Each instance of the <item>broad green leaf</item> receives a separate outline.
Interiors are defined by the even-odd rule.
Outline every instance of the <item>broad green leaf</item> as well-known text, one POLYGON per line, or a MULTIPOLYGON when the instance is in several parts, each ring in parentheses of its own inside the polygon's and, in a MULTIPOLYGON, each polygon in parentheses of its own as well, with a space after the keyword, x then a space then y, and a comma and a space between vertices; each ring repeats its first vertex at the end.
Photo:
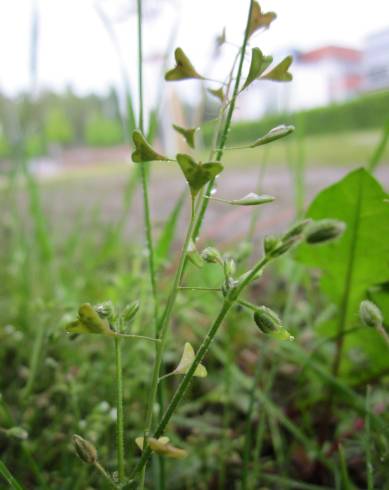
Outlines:
POLYGON ((212 180, 223 170, 223 166, 217 162, 209 162, 205 163, 197 162, 189 155, 185 154, 177 154, 176 158, 187 181, 193 198, 195 197, 205 184, 212 180))
MULTIPOLYGON (((358 320, 359 305, 368 289, 389 279, 389 208, 384 202, 386 195, 378 182, 365 169, 359 169, 350 173, 337 183, 323 190, 315 199, 309 208, 307 216, 315 220, 327 218, 343 221, 346 225, 346 229, 342 236, 335 241, 316 246, 302 245, 297 252, 297 259, 309 266, 315 267, 322 270, 321 285, 322 289, 339 308, 335 333, 352 327, 358 320)), ((365 356, 364 372, 376 372, 389 366, 386 347, 375 330, 366 328, 349 334, 345 338, 345 357, 341 366, 343 372, 357 371, 358 366, 353 359, 357 352, 365 356)), ((334 335, 332 330, 328 335, 334 335)))
POLYGON ((135 148, 135 150, 132 154, 132 160, 137 163, 147 162, 154 161, 170 161, 172 160, 162 155, 155 151, 147 141, 142 133, 138 130, 133 130, 132 137, 135 148))
POLYGON ((284 137, 290 135, 295 130, 294 126, 290 125, 280 125, 270 130, 267 134, 260 138, 250 145, 250 148, 253 148, 267 144, 284 137))
MULTIPOLYGON (((163 436, 157 439, 150 436, 147 440, 148 444, 151 450, 158 454, 171 458, 176 459, 182 459, 187 457, 187 451, 181 449, 174 446, 169 443, 169 438, 163 436)), ((143 451, 144 443, 144 437, 139 437, 135 439, 135 441, 138 447, 143 451)))
MULTIPOLYGON (((191 344, 187 342, 185 344, 183 353, 180 361, 176 368, 173 372, 175 374, 186 374, 189 369, 193 363, 195 357, 195 353, 193 348, 191 344)), ((207 371, 205 367, 201 364, 199 364, 194 372, 194 376, 198 377, 202 377, 202 378, 207 376, 207 371)))
POLYGON ((109 323, 106 319, 102 319, 89 303, 86 303, 80 306, 78 314, 78 319, 70 323, 66 326, 66 332, 73 334, 97 334, 109 336, 115 336, 116 334, 110 327, 109 323))
POLYGON ((283 82, 291 81, 293 78, 292 74, 288 70, 291 65, 293 61, 292 56, 288 56, 283 60, 266 74, 259 77, 264 80, 282 81, 283 82))
POLYGON ((167 261, 172 244, 175 238, 179 217, 182 210, 185 199, 187 197, 186 192, 183 192, 177 201, 174 207, 166 221, 158 239, 155 249, 155 258, 158 265, 163 263, 167 261))
POLYGON ((260 49, 256 47, 252 49, 251 62, 249 72, 246 80, 244 84, 241 89, 241 91, 248 87, 254 80, 258 79, 263 72, 269 67, 273 60, 272 56, 264 56, 260 49))
POLYGON ((175 56, 176 66, 165 74, 165 81, 177 81, 189 79, 204 79, 195 69, 189 59, 181 48, 176 48, 175 52, 175 56))
POLYGON ((198 130, 199 128, 198 127, 194 128, 184 128, 179 126, 175 124, 172 124, 173 128, 180 134, 184 137, 185 140, 188 145, 189 146, 194 149, 195 147, 195 134, 198 130))
POLYGON ((276 19, 276 14, 273 12, 262 13, 261 8, 258 2, 254 1, 250 19, 248 29, 248 33, 250 37, 253 33, 262 28, 269 28, 270 24, 276 19))
POLYGON ((222 87, 221 87, 217 89, 208 89, 208 92, 215 97, 219 99, 222 104, 225 100, 225 95, 222 87))

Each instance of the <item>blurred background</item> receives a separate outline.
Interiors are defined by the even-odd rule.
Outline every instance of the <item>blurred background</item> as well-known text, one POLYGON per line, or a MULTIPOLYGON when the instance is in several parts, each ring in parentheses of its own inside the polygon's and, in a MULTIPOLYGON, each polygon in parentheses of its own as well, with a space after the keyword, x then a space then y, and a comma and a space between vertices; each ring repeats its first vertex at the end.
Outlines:
MULTIPOLYGON (((45 186, 44 197, 62 215, 65 222, 81 208, 100 205, 108 220, 120 210, 119 192, 130 169, 129 137, 137 111, 136 2, 116 0, 17 0, 0 2, 0 171, 3 176, 16 171, 21 145, 29 172, 41 181, 54 183, 56 193, 63 192, 62 198, 53 200, 52 185, 45 186), (88 194, 78 192, 86 183, 88 178, 88 194), (73 185, 65 185, 70 177, 73 185)), ((297 126, 296 135, 268 150, 253 152, 228 152, 226 158, 231 171, 223 176, 225 189, 235 193, 258 177, 258 169, 273 164, 271 172, 263 171, 259 177, 266 191, 281 196, 280 206, 273 209, 278 217, 286 200, 300 208, 313 193, 354 166, 365 165, 380 143, 389 118, 389 23, 385 2, 373 0, 367 9, 359 9, 351 2, 297 0, 292 3, 285 1, 263 1, 263 10, 277 10, 277 19, 268 31, 256 33, 252 42, 277 60, 286 54, 293 54, 293 83, 256 82, 240 96, 229 144, 239 145, 253 140, 280 123, 291 123, 297 126), (243 176, 239 169, 243 165, 247 170, 243 176), (295 185, 289 186, 291 175, 295 185)), ((146 116, 149 132, 164 151, 171 153, 185 148, 179 135, 170 129, 173 122, 186 127, 201 126, 198 142, 205 158, 207 148, 210 144, 220 103, 207 89, 217 89, 221 83, 189 81, 171 84, 163 82, 163 73, 172 65, 175 46, 182 46, 198 71, 213 80, 224 81, 241 41, 246 9, 234 0, 195 1, 181 0, 146 0, 144 4, 144 43, 146 116)), ((173 169, 163 173, 164 185, 156 187, 153 202, 161 202, 161 193, 172 198, 156 210, 156 221, 162 219, 179 192, 173 169)), ((213 238, 219 237, 211 213, 206 231, 213 230, 213 238)), ((389 152, 384 143, 379 157, 386 164, 389 160, 389 152)), ((389 178, 384 164, 379 171, 387 183, 389 178)), ((284 212, 275 223, 291 218, 284 212)), ((231 221, 236 221, 236 213, 232 212, 231 221)))
MULTIPOLYGON (((139 297, 142 308, 130 330, 150 334, 154 319, 144 246, 143 212, 139 167, 131 162, 131 132, 138 118, 137 18, 135 0, 1 0, 0 5, 0 361, 0 452, 14 473, 33 488, 87 489, 89 470, 76 465, 69 437, 76 431, 96 443, 110 471, 114 471, 114 363, 106 343, 79 338, 73 341, 64 332, 64 325, 74 319, 79 303, 111 300, 120 307, 139 297), (30 434, 22 446, 5 438, 1 427, 23 426, 30 434)), ((292 54, 292 83, 257 81, 239 96, 227 146, 245 146, 280 124, 295 124, 295 133, 262 148, 224 151, 224 171, 218 179, 218 197, 236 199, 252 191, 274 195, 275 203, 257 210, 211 202, 198 244, 213 243, 223 252, 233 249, 246 265, 246 254, 260 255, 263 235, 283 230, 303 214, 313 195, 355 168, 369 165, 386 189, 389 185, 389 15, 387 1, 373 0, 364 4, 350 0, 262 0, 262 10, 278 13, 269 30, 255 32, 249 42, 277 61, 292 54)), ((266 464, 270 467, 275 453, 281 475, 288 475, 285 455, 293 451, 294 478, 332 484, 327 472, 322 478, 310 458, 309 439, 304 452, 278 423, 280 413, 289 428, 295 419, 296 430, 314 434, 327 383, 304 368, 301 375, 281 348, 254 336, 249 316, 237 310, 220 340, 228 361, 210 360, 210 381, 199 388, 201 403, 189 399, 183 410, 181 436, 194 426, 192 445, 199 446, 191 464, 171 473, 170 488, 227 488, 223 483, 231 466, 240 464, 231 448, 239 448, 249 389, 225 365, 241 366, 240 374, 251 375, 259 357, 261 383, 286 413, 269 409, 270 438, 264 435, 266 464), (191 479, 205 476, 203 486, 192 486, 191 479), (198 426, 193 425, 199 412, 202 418, 198 426), (218 486, 210 484, 220 474, 218 486)), ((171 126, 198 127, 195 157, 207 161, 221 102, 209 92, 224 83, 241 44, 249 1, 237 0, 143 0, 145 135, 159 151, 169 155, 190 150, 171 126), (180 45, 199 73, 211 80, 166 83, 163 74, 174 65, 174 49, 180 45)), ((298 264, 286 258, 251 292, 254 300, 276 308, 308 353, 314 352, 314 328, 334 316, 334 305, 324 301, 315 273, 308 277, 298 264)), ((177 249, 187 222, 185 183, 175 163, 152 163, 150 175, 150 198, 159 292, 162 303, 171 284, 177 249)), ((153 351, 138 342, 125 359, 127 441, 133 441, 142 426, 153 351)), ((178 357, 181 340, 197 342, 218 307, 213 296, 180 293, 175 314, 175 343, 166 354, 168 366, 178 357)), ((387 374, 387 352, 381 347, 369 357, 354 348, 351 360, 356 389, 375 381, 368 368, 382 363, 387 374)), ((190 284, 220 285, 223 273, 206 266, 201 273, 191 266, 190 284)), ((365 487, 363 458, 358 458, 351 438, 348 458, 361 489, 365 487)), ((347 405, 340 416, 342 434, 361 435, 349 423, 359 423, 347 405)), ((374 398, 378 411, 388 392, 378 375, 374 398)), ((384 452, 377 452, 376 462, 386 483, 388 443, 384 452)), ((323 365, 329 366, 331 347, 324 343, 323 365)), ((249 73, 249 50, 242 79, 249 73)), ((266 433, 262 420, 258 434, 266 433)), ((288 488, 317 488, 297 485, 288 488)))

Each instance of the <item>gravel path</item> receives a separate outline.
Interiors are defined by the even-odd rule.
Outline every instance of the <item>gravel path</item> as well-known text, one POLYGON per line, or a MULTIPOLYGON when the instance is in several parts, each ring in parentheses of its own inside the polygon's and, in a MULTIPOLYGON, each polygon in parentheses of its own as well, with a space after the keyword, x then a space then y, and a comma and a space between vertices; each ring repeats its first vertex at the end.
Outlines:
MULTIPOLYGON (((42 187, 44 207, 53 226, 61 226, 61 233, 71 229, 81 213, 87 222, 92 219, 89 213, 94 211, 96 216, 108 223, 114 223, 123 212, 123 193, 128 177, 124 171, 103 176, 99 175, 59 181, 42 187)), ((289 170, 285 167, 278 165, 267 169, 261 192, 273 195, 277 198, 275 202, 262 206, 257 227, 258 236, 281 230, 294 219, 294 200, 293 181, 289 170)), ((202 241, 210 240, 219 243, 234 241, 244 236, 249 226, 252 208, 246 207, 231 206, 213 201, 209 206, 201 237, 202 241)), ((174 166, 164 167, 160 166, 153 172, 150 195, 153 222, 157 228, 161 226, 185 186, 181 175, 174 166)), ((218 180, 218 196, 225 198, 238 198, 256 189, 258 178, 258 169, 252 167, 239 169, 235 167, 225 170, 218 180)), ((325 167, 307 168, 305 175, 305 202, 308 204, 316 193, 328 185, 337 181, 350 171, 350 167, 325 167)), ((133 240, 143 240, 142 221, 142 198, 139 190, 137 190, 133 206, 127 220, 127 234, 133 240)), ((376 174, 385 188, 389 190, 389 166, 382 166, 376 174)), ((180 234, 183 234, 188 209, 185 209, 180 218, 180 234)))

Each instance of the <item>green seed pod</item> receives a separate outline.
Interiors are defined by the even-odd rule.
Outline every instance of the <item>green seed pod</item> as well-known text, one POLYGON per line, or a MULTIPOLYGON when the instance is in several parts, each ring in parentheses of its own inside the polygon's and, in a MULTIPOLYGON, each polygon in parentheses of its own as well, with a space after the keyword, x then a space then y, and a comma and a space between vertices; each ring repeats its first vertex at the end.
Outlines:
POLYGON ((28 432, 21 427, 13 427, 6 430, 7 437, 8 436, 17 439, 22 440, 26 440, 28 437, 28 432))
POLYGON ((307 243, 312 244, 316 244, 325 242, 331 240, 335 239, 343 233, 345 229, 345 224, 341 221, 329 219, 324 219, 313 223, 309 226, 307 231, 306 238, 307 243))
POLYGON ((126 305, 122 313, 122 319, 127 322, 129 322, 134 318, 137 313, 139 309, 140 305, 139 301, 136 300, 126 305))
POLYGON ((359 312, 362 323, 366 326, 376 328, 382 326, 383 322, 383 316, 381 311, 375 304, 368 300, 361 301, 359 312))
POLYGON ((311 219, 306 219, 296 223, 284 234, 283 239, 284 241, 290 238, 293 238, 301 235, 306 228, 312 221, 311 219))
POLYGON ((214 263, 223 264, 223 260, 221 255, 219 251, 216 248, 212 247, 207 247, 201 252, 201 256, 204 261, 208 263, 214 263))
POLYGON ((264 242, 264 251, 266 255, 270 255, 281 242, 280 242, 279 238, 276 237, 272 235, 268 235, 270 236, 265 237, 264 242))
POLYGON ((99 304, 94 307, 95 310, 101 318, 103 318, 112 319, 114 315, 114 307, 111 301, 106 301, 106 302, 99 304))
POLYGON ((76 434, 72 438, 74 448, 77 454, 81 460, 88 464, 95 464, 97 461, 97 453, 96 449, 93 444, 76 434))
POLYGON ((282 327, 282 323, 279 317, 274 311, 269 308, 265 306, 261 306, 255 311, 254 316, 254 321, 262 333, 268 334, 277 330, 282 327))

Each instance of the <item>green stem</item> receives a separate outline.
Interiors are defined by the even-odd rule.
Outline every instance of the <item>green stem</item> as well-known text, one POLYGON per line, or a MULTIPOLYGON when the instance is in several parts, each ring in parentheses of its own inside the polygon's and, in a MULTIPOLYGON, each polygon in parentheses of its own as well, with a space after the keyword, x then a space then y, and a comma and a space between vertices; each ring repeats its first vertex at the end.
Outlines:
MULTIPOLYGON (((148 185, 148 164, 143 163, 140 168, 143 198, 144 220, 148 257, 148 264, 152 293, 154 313, 155 331, 155 335, 158 336, 158 317, 159 319, 157 288, 156 272, 154 248, 150 211, 148 185)), ((137 0, 138 55, 138 79, 139 101, 139 128, 143 134, 144 132, 143 74, 143 23, 142 0, 137 0)), ((161 490, 165 487, 164 474, 164 460, 160 457, 159 487, 161 490)), ((146 427, 152 424, 152 414, 153 406, 147 408, 147 420, 146 427)), ((143 471, 140 484, 140 489, 144 489, 145 472, 143 471)), ((156 360, 159 358, 160 346, 156 344, 156 360)), ((158 400, 162 403, 163 395, 159 388, 158 400)), ((153 399, 154 404, 156 396, 154 394, 153 399)), ((155 388, 158 390, 158 383, 155 388)))
POLYGON ((248 486, 249 461, 252 443, 252 417, 254 409, 256 398, 255 396, 256 392, 256 388, 259 380, 261 363, 260 365, 259 361, 256 365, 255 371, 253 379, 253 383, 250 395, 249 404, 248 410, 246 414, 246 421, 244 441, 243 461, 242 466, 242 475, 241 486, 242 490, 247 490, 248 486))
POLYGON ((123 389, 122 366, 122 358, 121 339, 117 336, 114 340, 115 344, 116 377, 117 401, 116 443, 117 449, 118 474, 119 482, 123 482, 125 477, 125 469, 124 446, 124 427, 123 404, 123 389))
MULTIPOLYGON (((180 256, 179 264, 177 268, 174 280, 164 312, 157 328, 157 334, 160 341, 156 347, 156 356, 153 369, 152 381, 147 405, 145 429, 144 434, 145 448, 143 453, 147 453, 148 448, 146 443, 152 429, 153 409, 156 399, 164 349, 165 346, 169 322, 173 309, 179 289, 184 269, 186 255, 193 231, 194 221, 194 203, 192 199, 190 224, 189 225, 180 256)), ((143 465, 141 482, 144 481, 144 471, 145 465, 143 465)), ((140 487, 142 489, 142 482, 140 487)))
POLYGON ((12 490, 24 490, 24 486, 23 488, 19 483, 13 476, 4 463, 0 460, 0 473, 4 478, 7 482, 9 486, 12 490))
POLYGON ((365 412, 366 410, 365 419, 365 442, 366 464, 366 470, 367 490, 374 490, 374 477, 372 460, 371 441, 371 428, 370 405, 371 387, 367 385, 366 395, 366 399, 365 412))
POLYGON ((389 345, 389 336, 386 330, 382 324, 377 326, 377 330, 384 340, 386 343, 388 347, 389 345))
MULTIPOLYGON (((204 338, 196 354, 194 361, 183 378, 179 386, 173 396, 153 436, 155 438, 159 438, 163 434, 166 427, 176 409, 186 392, 197 368, 206 354, 222 323, 237 299, 242 292, 255 278, 260 270, 261 271, 270 260, 267 256, 264 256, 249 273, 236 288, 231 291, 225 298, 221 309, 217 317, 204 338)), ((146 447, 143 451, 142 456, 137 465, 132 472, 130 478, 132 478, 145 467, 151 453, 150 447, 146 447)), ((181 260, 182 266, 185 260, 181 260)))
MULTIPOLYGON (((144 221, 149 270, 152 294, 154 305, 154 312, 155 322, 157 322, 158 314, 156 275, 154 248, 149 200, 148 179, 148 163, 144 163, 138 167, 140 167, 143 199, 144 217, 144 221)), ((138 38, 138 79, 139 101, 139 110, 138 125, 141 132, 144 133, 144 111, 143 88, 143 46, 142 25, 143 21, 142 8, 142 0, 137 0, 138 38)))
POLYGON ((127 338, 144 340, 156 343, 160 343, 160 340, 158 339, 146 336, 143 336, 135 334, 125 334, 117 333, 115 336, 115 337, 120 338, 127 338))
POLYGON ((336 348, 332 368, 332 374, 336 377, 338 375, 342 358, 344 342, 343 330, 345 330, 348 316, 349 302, 351 294, 354 268, 354 264, 356 256, 356 250, 358 239, 363 190, 362 176, 359 181, 358 189, 357 204, 355 207, 354 220, 352 228, 352 233, 351 242, 344 284, 342 301, 339 314, 338 332, 339 337, 336 343, 336 348))
POLYGON ((29 374, 27 383, 23 391, 22 396, 25 401, 30 395, 31 395, 38 372, 39 365, 45 337, 45 333, 46 331, 43 325, 39 325, 37 331, 31 355, 29 374))
MULTIPOLYGON (((246 25, 244 37, 240 53, 239 63, 232 96, 230 102, 223 130, 221 135, 219 147, 216 154, 216 161, 220 162, 222 159, 229 132, 236 103, 239 92, 239 88, 246 49, 249 37, 249 32, 250 22, 254 0, 250 0, 248 15, 246 25)), ((193 233, 193 240, 196 241, 200 231, 209 202, 209 199, 205 198, 210 196, 214 185, 215 180, 213 179, 208 183, 205 195, 206 196, 202 198, 193 233)))
POLYGON ((119 488, 114 482, 107 472, 103 467, 97 460, 94 464, 95 467, 103 476, 110 484, 113 488, 117 489, 119 488))

